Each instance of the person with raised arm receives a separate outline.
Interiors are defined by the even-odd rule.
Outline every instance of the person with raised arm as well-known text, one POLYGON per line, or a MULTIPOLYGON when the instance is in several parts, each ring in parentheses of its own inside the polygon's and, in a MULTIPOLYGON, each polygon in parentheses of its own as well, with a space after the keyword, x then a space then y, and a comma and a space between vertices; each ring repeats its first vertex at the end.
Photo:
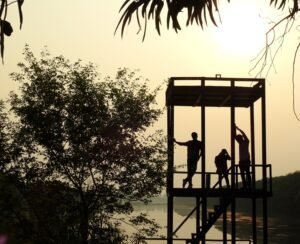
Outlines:
POLYGON ((241 133, 235 136, 235 140, 238 142, 239 146, 239 167, 240 169, 243 186, 243 188, 251 188, 251 181, 250 168, 251 160, 250 162, 249 144, 249 140, 247 136, 244 132, 244 131, 239 128, 239 127, 235 125, 237 131, 241 133))

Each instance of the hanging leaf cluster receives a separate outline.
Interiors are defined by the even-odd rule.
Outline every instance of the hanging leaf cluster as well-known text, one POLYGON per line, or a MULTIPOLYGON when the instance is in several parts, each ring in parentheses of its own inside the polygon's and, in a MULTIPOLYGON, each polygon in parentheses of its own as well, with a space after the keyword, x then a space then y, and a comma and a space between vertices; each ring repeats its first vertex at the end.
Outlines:
POLYGON ((25 0, 19 0, 10 2, 7 0, 0 0, 0 49, 1 57, 3 60, 4 52, 4 42, 5 36, 9 36, 12 34, 13 30, 13 29, 10 22, 7 19, 7 15, 9 6, 14 3, 17 3, 19 15, 20 23, 20 29, 22 26, 23 21, 22 6, 25 0))
MULTIPOLYGON (((186 26, 191 25, 195 23, 203 28, 203 27, 208 24, 209 19, 217 27, 217 23, 215 19, 215 14, 219 15, 218 3, 217 0, 124 0, 124 2, 120 9, 122 14, 117 25, 115 32, 120 28, 121 32, 121 36, 123 36, 126 26, 130 24, 133 16, 136 16, 137 22, 139 27, 139 31, 142 29, 141 18, 144 22, 144 29, 143 40, 146 34, 147 20, 153 19, 155 23, 155 27, 159 35, 160 34, 161 16, 162 10, 166 5, 166 19, 167 29, 171 26, 176 32, 182 29, 181 28, 178 18, 179 14, 186 10, 187 15, 186 20, 186 26)), ((270 0, 270 5, 273 5, 279 9, 284 9, 289 2, 293 5, 292 11, 294 14, 299 11, 298 0, 270 0)))
POLYGON ((270 0, 270 5, 273 5, 279 9, 284 9, 288 3, 292 2, 291 5, 294 6, 290 9, 290 13, 294 15, 295 14, 299 11, 298 0, 270 0))
POLYGON ((140 16, 144 21, 144 38, 145 38, 147 23, 147 19, 154 19, 155 23, 155 28, 160 35, 161 13, 163 8, 166 3, 167 9, 167 26, 168 30, 171 24, 172 28, 176 31, 181 30, 181 27, 178 20, 178 16, 183 10, 187 10, 187 18, 186 25, 190 25, 194 23, 194 22, 202 27, 208 23, 208 19, 210 19, 214 25, 217 25, 215 18, 215 13, 218 12, 218 6, 216 0, 135 0, 125 0, 119 11, 123 13, 116 28, 116 30, 121 27, 121 35, 123 36, 125 28, 131 21, 132 16, 135 14, 140 30, 141 28, 140 16))

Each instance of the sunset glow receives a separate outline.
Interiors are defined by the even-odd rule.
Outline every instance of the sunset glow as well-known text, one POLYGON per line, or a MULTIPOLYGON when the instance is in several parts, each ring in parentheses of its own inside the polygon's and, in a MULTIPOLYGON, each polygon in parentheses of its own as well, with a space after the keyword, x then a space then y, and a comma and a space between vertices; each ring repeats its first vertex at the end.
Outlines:
POLYGON ((220 49, 224 52, 229 55, 238 56, 247 56, 256 54, 260 50, 264 47, 265 41, 265 35, 268 26, 267 21, 264 17, 260 15, 255 4, 236 3, 229 6, 225 6, 222 10, 220 14, 221 19, 221 23, 218 27, 215 32, 215 37, 220 49))

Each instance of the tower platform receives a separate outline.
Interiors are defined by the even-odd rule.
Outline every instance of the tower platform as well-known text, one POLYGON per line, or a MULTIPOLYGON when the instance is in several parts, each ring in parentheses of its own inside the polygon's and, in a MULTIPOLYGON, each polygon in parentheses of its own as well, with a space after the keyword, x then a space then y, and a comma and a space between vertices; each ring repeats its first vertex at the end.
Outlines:
POLYGON ((234 78, 235 82, 254 84, 251 86, 230 86, 230 82, 234 79, 232 78, 190 77, 172 77, 166 92, 166 106, 194 106, 217 107, 249 107, 262 96, 264 91, 262 87, 263 79, 256 79, 234 78), (182 85, 174 84, 174 81, 195 81, 199 81, 199 85, 182 85), (219 86, 211 85, 201 85, 202 80, 209 82, 217 81, 219 86))
POLYGON ((193 188, 174 188, 168 193, 174 197, 223 197, 229 195, 233 196, 236 198, 261 198, 267 196, 267 197, 271 197, 272 196, 272 192, 271 191, 267 192, 261 189, 240 189, 222 188, 213 189, 193 188))

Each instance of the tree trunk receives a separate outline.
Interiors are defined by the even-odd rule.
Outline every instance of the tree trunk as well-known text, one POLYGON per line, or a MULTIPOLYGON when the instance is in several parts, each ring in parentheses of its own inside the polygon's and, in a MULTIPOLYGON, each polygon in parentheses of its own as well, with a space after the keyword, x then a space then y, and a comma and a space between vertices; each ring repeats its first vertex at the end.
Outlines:
POLYGON ((83 210, 81 213, 80 226, 81 242, 83 244, 87 244, 88 242, 88 215, 86 210, 83 210))

